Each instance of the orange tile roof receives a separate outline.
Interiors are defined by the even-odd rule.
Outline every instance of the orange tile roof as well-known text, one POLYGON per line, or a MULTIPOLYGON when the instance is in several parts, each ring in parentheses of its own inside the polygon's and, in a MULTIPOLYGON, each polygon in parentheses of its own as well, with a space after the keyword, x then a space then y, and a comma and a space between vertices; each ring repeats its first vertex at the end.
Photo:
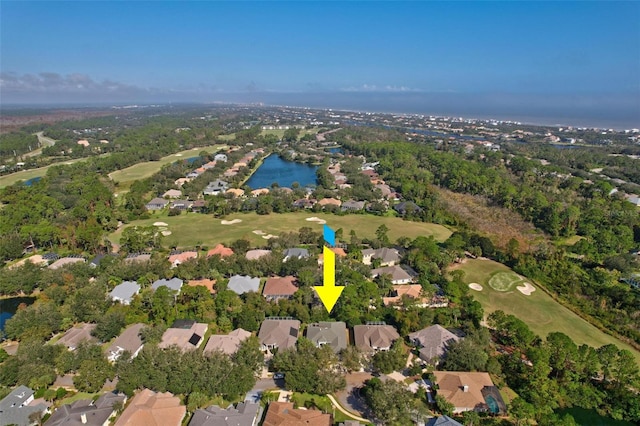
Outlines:
POLYGON ((115 422, 114 426, 136 426, 140 425, 151 426, 180 426, 183 418, 186 413, 186 407, 180 404, 180 399, 169 392, 163 393, 156 393, 148 389, 145 389, 136 395, 117 421, 115 422))
POLYGON ((194 259, 197 258, 197 252, 193 251, 186 251, 184 252, 172 255, 169 256, 169 262, 173 264, 176 263, 182 263, 190 259, 194 259))
POLYGON ((220 255, 221 257, 225 257, 233 255, 234 253, 232 249, 224 246, 223 244, 219 244, 214 247, 214 248, 209 250, 207 253, 207 257, 210 257, 214 255, 220 255))
POLYGON ((332 423, 332 416, 329 414, 325 414, 317 410, 312 410, 294 409, 292 403, 284 402, 271 402, 269 406, 262 426, 298 426, 302 425, 313 426, 330 426, 332 423))
POLYGON ((265 284, 263 291, 263 296, 278 295, 291 295, 295 293, 299 288, 293 283, 296 281, 296 278, 292 276, 280 277, 277 276, 268 278, 265 284))
POLYGON ((199 286, 203 286, 207 288, 211 294, 215 294, 216 292, 215 288, 214 287, 216 283, 216 280, 208 279, 202 279, 198 280, 189 280, 187 284, 190 286, 194 287, 199 286))
POLYGON ((403 294, 411 298, 420 298, 422 290, 422 286, 418 284, 414 284, 412 285, 392 285, 393 291, 398 295, 389 297, 383 297, 383 302, 385 306, 391 304, 399 302, 402 298, 403 294))
POLYGON ((444 397, 448 402, 452 403, 457 411, 461 411, 472 410, 478 406, 482 406, 486 404, 481 391, 486 386, 494 386, 489 374, 484 372, 460 372, 434 371, 435 380, 439 388, 438 393, 444 397), (468 387, 465 392, 465 385, 468 387))

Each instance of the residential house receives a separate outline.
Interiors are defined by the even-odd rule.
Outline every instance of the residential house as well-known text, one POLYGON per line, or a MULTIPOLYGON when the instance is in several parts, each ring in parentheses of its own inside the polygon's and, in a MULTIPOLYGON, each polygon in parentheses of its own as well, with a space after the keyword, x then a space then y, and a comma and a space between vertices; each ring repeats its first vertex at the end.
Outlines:
POLYGON ((284 253, 284 257, 283 262, 285 262, 293 258, 301 259, 310 257, 309 256, 309 252, 307 249, 303 248, 291 248, 284 250, 283 255, 284 253))
POLYGON ((219 153, 215 155, 214 158, 215 161, 226 162, 228 161, 227 155, 225 154, 219 153))
POLYGON ((154 291, 163 286, 167 287, 171 290, 177 292, 178 295, 181 290, 183 284, 183 280, 177 278, 173 278, 168 280, 166 279, 160 279, 154 282, 151 287, 154 291))
POLYGON ((182 191, 175 189, 168 189, 162 196, 163 198, 176 199, 181 197, 182 195, 182 191))
POLYGON ((162 198, 156 197, 149 202, 145 205, 146 209, 151 211, 160 210, 164 209, 169 203, 169 201, 162 198))
POLYGON ((106 354, 109 361, 114 362, 126 351, 131 354, 131 358, 135 358, 144 346, 144 344, 140 336, 140 333, 145 326, 143 323, 137 323, 129 326, 116 338, 106 351, 106 354))
POLYGON ((232 405, 225 409, 223 409, 216 405, 203 409, 196 410, 190 421, 189 426, 256 426, 259 421, 258 414, 261 412, 259 403, 249 402, 240 402, 234 408, 232 405))
POLYGON ((129 263, 136 262, 145 262, 150 260, 151 258, 151 254, 149 253, 130 253, 125 257, 125 262, 129 263))
POLYGON ((293 204, 294 207, 299 208, 309 209, 313 207, 316 203, 316 200, 312 199, 303 198, 294 201, 293 204))
POLYGON ((363 201, 348 200, 344 202, 343 202, 341 206, 342 211, 358 211, 363 210, 365 206, 365 202, 363 201))
POLYGON ((168 259, 171 264, 171 267, 174 268, 183 263, 187 261, 192 259, 196 259, 198 255, 196 251, 181 251, 179 252, 174 252, 170 255, 168 259))
POLYGON ((437 324, 407 335, 409 339, 420 348, 419 353, 420 358, 426 362, 437 364, 445 355, 450 344, 459 341, 459 337, 443 327, 437 324))
POLYGON ((203 195, 217 195, 222 194, 226 192, 228 188, 228 182, 218 179, 218 180, 210 182, 207 186, 203 191, 203 195))
POLYGON ((258 335, 261 345, 261 349, 265 351, 277 348, 280 350, 284 350, 294 348, 296 344, 300 327, 300 321, 288 318, 286 319, 265 319, 261 325, 258 335))
POLYGON ((217 244, 214 248, 209 250, 207 253, 207 257, 211 257, 212 256, 217 255, 223 258, 226 257, 232 256, 235 252, 230 248, 226 247, 222 244, 217 244))
POLYGON ((175 200, 170 203, 170 204, 169 208, 173 210, 186 211, 190 209, 194 203, 193 201, 189 200, 175 200))
POLYGON ((206 201, 201 199, 194 201, 191 206, 191 211, 196 212, 200 212, 204 211, 207 205, 206 201))
POLYGON ((259 249, 253 249, 255 250, 250 250, 246 252, 245 257, 249 260, 257 260, 261 258, 270 254, 271 254, 271 250, 259 249))
POLYGON ((141 286, 135 281, 125 281, 115 287, 109 294, 109 296, 114 302, 118 302, 124 305, 129 305, 131 302, 134 296, 138 294, 141 288, 141 286))
POLYGON ((97 324, 84 323, 80 323, 65 332, 60 339, 59 339, 54 343, 61 344, 67 347, 70 351, 74 351, 78 347, 81 342, 95 343, 98 340, 90 334, 95 328, 97 324))
POLYGON ((357 325, 353 327, 354 339, 355 346, 365 353, 370 353, 389 350, 394 341, 400 337, 395 328, 382 322, 370 322, 365 325, 357 325))
POLYGON ((260 284, 260 279, 248 276, 234 275, 229 280, 227 287, 227 289, 233 291, 238 294, 243 294, 249 292, 257 292, 259 288, 260 284))
POLYGON ((206 171, 207 170, 211 169, 215 167, 217 163, 217 161, 213 160, 215 161, 210 161, 204 164, 203 167, 206 171))
POLYGON ((251 193, 252 196, 255 197, 262 195, 264 195, 269 194, 270 190, 267 188, 257 188, 259 189, 252 190, 251 193))
MULTIPOLYGON (((335 253, 337 257, 345 258, 347 257, 347 253, 345 251, 342 247, 332 247, 329 249, 335 253)), ((318 264, 319 266, 323 265, 324 261, 324 255, 325 254, 321 253, 318 258, 318 264)))
POLYGON ((5 397, 0 402, 0 426, 14 425, 23 426, 28 426, 34 424, 29 417, 38 412, 42 417, 48 411, 48 407, 44 404, 34 404, 34 391, 26 386, 20 385, 14 389, 5 397))
POLYGON ((407 201, 396 204, 393 208, 396 212, 402 216, 404 216, 407 214, 415 214, 421 212, 422 210, 418 205, 411 201, 407 201))
POLYGON ((239 327, 238 329, 234 330, 227 335, 211 335, 203 351, 204 355, 210 354, 215 351, 220 351, 228 355, 232 355, 236 353, 241 343, 252 335, 251 333, 239 327))
POLYGON ((401 285, 393 285, 391 295, 388 297, 383 297, 382 299, 385 306, 401 304, 403 297, 407 297, 413 299, 420 299, 420 303, 416 306, 423 307, 427 307, 429 304, 427 299, 422 297, 422 286, 419 284, 405 284, 401 285))
POLYGON ((403 284, 407 284, 413 281, 413 277, 404 269, 398 265, 397 265, 378 268, 371 270, 372 278, 375 278, 382 275, 386 275, 390 277, 391 283, 396 285, 403 284))
POLYGON ((190 180, 193 179, 194 179, 200 176, 204 170, 202 171, 197 170, 193 170, 186 175, 186 178, 190 180))
POLYGON ((267 279, 262 294, 269 301, 277 301, 281 299, 290 299, 294 293, 299 289, 295 284, 296 278, 292 276, 281 277, 275 276, 277 277, 271 277, 267 279))
POLYGON ((102 253, 97 255, 89 262, 89 266, 93 268, 95 268, 99 266, 102 260, 108 256, 110 255, 102 253))
POLYGON ((186 284, 192 287, 202 286, 206 288, 211 294, 215 294, 216 292, 215 288, 216 280, 210 279, 201 279, 197 280, 189 280, 186 284))
POLYGON ((333 423, 332 415, 324 413, 318 410, 310 409, 295 409, 293 403, 285 402, 271 402, 268 407, 263 424, 263 426, 298 426, 302 425, 311 426, 331 426, 333 423))
POLYGON ((44 424, 46 426, 66 426, 70 425, 109 426, 111 418, 115 416, 119 405, 123 406, 127 399, 124 394, 117 394, 110 392, 100 396, 97 400, 87 399, 78 400, 70 404, 63 405, 54 412, 44 424))
POLYGON ((390 248, 385 247, 377 249, 368 249, 362 250, 363 259, 362 262, 366 265, 371 265, 374 258, 375 259, 379 259, 381 267, 389 266, 393 266, 399 263, 401 258, 399 251, 394 248, 390 248))
POLYGON ((208 325, 204 323, 197 323, 191 320, 176 320, 164 333, 161 341, 157 346, 161 348, 167 348, 172 346, 176 346, 184 352, 190 350, 198 348, 203 341, 204 335, 208 329, 208 325))
POLYGON ((306 337, 318 347, 329 345, 336 354, 347 347, 348 336, 345 322, 338 321, 336 322, 322 322, 309 324, 306 331, 306 337))
POLYGON ((48 268, 53 270, 58 269, 71 264, 83 262, 82 263, 86 262, 86 261, 83 257, 79 256, 67 256, 69 257, 64 257, 57 260, 48 266, 48 268))
POLYGON ((328 206, 333 206, 340 207, 342 203, 341 201, 334 198, 323 198, 316 203, 324 208, 324 207, 328 206))
POLYGON ((191 181, 191 178, 180 178, 175 181, 174 182, 174 183, 176 186, 181 187, 186 183, 191 181))
POLYGON ((445 415, 441 416, 433 419, 432 417, 427 423, 426 426, 463 426, 462 424, 451 418, 445 415))
POLYGON ((505 405, 497 389, 494 385, 488 373, 484 372, 460 372, 434 371, 435 380, 438 386, 438 394, 454 406, 453 413, 460 413, 466 411, 489 412, 496 414, 505 412, 505 405))
POLYGON ((234 198, 237 197, 242 197, 245 193, 245 191, 241 189, 237 188, 231 188, 226 191, 227 194, 232 194, 234 198))
POLYGON ((144 389, 136 395, 113 426, 181 426, 184 417, 186 413, 186 407, 180 403, 180 399, 169 392, 163 393, 157 393, 148 389, 144 389))

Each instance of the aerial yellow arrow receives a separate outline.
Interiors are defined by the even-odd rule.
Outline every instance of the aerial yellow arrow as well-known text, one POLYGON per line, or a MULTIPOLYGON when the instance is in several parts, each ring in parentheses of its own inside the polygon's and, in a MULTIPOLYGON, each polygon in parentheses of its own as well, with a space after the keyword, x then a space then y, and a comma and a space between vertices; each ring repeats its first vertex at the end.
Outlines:
POLYGON ((324 245, 323 250, 324 259, 323 272, 323 286, 313 286, 328 312, 330 313, 344 289, 344 286, 335 286, 335 253, 324 245))

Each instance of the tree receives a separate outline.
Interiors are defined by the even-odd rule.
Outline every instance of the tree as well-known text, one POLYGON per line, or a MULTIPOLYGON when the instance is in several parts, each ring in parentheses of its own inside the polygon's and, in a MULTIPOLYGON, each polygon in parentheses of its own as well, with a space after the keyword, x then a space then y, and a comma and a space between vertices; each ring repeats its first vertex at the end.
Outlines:
POLYGON ((401 339, 397 339, 392 345, 389 351, 380 351, 373 355, 372 363, 375 370, 384 374, 388 374, 394 371, 400 370, 404 368, 407 357, 401 339))
POLYGON ((476 344, 469 337, 452 343, 448 346, 446 358, 442 367, 444 370, 457 371, 485 371, 486 364, 489 357, 482 347, 476 344))
POLYGON ((528 424, 529 420, 533 420, 535 417, 536 411, 534 406, 523 399, 519 397, 515 397, 512 401, 508 411, 516 422, 517 426, 528 424))
POLYGON ((366 381, 361 392, 367 404, 376 418, 385 425, 404 425, 412 423, 411 417, 412 409, 414 406, 413 395, 401 384, 393 380, 382 382, 379 378, 374 378, 366 381))
POLYGON ((115 311, 111 311, 100 317, 97 321, 96 327, 91 333, 102 342, 106 342, 117 336, 125 325, 125 315, 123 310, 117 310, 115 311))
POLYGON ((389 230, 389 229, 385 224, 381 224, 376 230, 376 236, 379 241, 384 245, 388 245, 389 243, 389 238, 387 234, 389 230))
POLYGON ((470 411, 465 411, 462 415, 464 423, 465 426, 476 426, 480 424, 480 417, 478 413, 472 410, 470 411))
POLYGON ((455 408, 453 404, 448 401, 441 395, 436 395, 436 396, 435 400, 437 409, 444 415, 450 416, 452 415, 455 408))
POLYGON ((107 379, 113 379, 114 375, 113 369, 110 363, 105 359, 95 359, 83 361, 73 379, 74 385, 79 391, 92 393, 97 392, 102 388, 107 379))

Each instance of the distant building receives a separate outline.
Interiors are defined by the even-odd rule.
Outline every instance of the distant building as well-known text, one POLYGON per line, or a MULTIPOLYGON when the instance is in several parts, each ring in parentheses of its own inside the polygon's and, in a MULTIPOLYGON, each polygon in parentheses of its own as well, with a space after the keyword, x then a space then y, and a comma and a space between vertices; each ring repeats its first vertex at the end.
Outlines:
POLYGON ((182 195, 182 191, 174 189, 169 189, 171 190, 167 190, 162 196, 164 198, 176 199, 181 197, 182 195))
POLYGON ((387 266, 393 266, 400 262, 401 257, 399 251, 394 248, 390 248, 385 247, 377 249, 368 249, 362 250, 363 260, 364 265, 371 265, 374 258, 380 260, 380 266, 384 267, 387 266))
POLYGON ((141 286, 135 281, 125 281, 118 285, 109 293, 109 297, 115 302, 121 303, 124 305, 129 305, 131 302, 134 296, 138 294, 141 288, 141 286))
POLYGON ((116 338, 106 351, 106 354, 109 361, 114 362, 126 351, 131 354, 131 358, 135 358, 144 346, 141 338, 140 333, 145 326, 141 323, 137 323, 129 326, 116 338))
POLYGON ((295 258, 299 259, 308 258, 309 256, 309 252, 307 249, 303 248, 290 248, 285 250, 284 249, 283 255, 284 253, 284 257, 283 261, 287 261, 290 259, 295 258))
POLYGON ((85 342, 94 343, 98 340, 90 334, 95 328, 97 324, 81 323, 76 326, 66 331, 61 338, 56 341, 56 344, 60 344, 66 346, 70 351, 74 351, 80 344, 81 342, 85 342))
POLYGON ((183 284, 183 280, 177 278, 173 278, 168 280, 166 279, 161 279, 154 282, 151 287, 154 291, 163 286, 164 286, 175 292, 180 293, 183 284))
POLYGON ((398 265, 393 265, 395 266, 390 266, 374 269, 371 272, 373 278, 383 275, 388 275, 391 279, 391 284, 407 284, 413 281, 413 277, 406 271, 398 265))
POLYGON ((248 276, 234 275, 229 280, 227 287, 227 289, 235 292, 240 295, 249 292, 257 292, 259 288, 260 284, 260 279, 248 276))
POLYGON ((169 201, 162 198, 154 198, 149 202, 145 205, 146 209, 151 211, 164 209, 169 203, 169 201))

